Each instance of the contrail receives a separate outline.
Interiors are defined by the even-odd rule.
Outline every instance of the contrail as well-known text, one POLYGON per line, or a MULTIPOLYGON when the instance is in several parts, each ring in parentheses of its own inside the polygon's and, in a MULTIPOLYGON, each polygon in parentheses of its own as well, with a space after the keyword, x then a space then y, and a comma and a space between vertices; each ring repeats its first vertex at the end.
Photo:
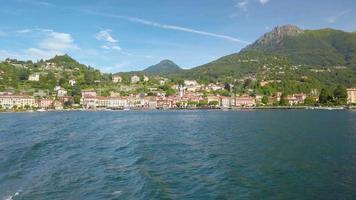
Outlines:
POLYGON ((165 29, 178 31, 191 33, 213 37, 227 40, 244 44, 250 44, 250 42, 246 41, 233 37, 225 35, 208 32, 189 28, 179 26, 164 24, 135 17, 126 16, 109 14, 105 13, 97 12, 89 10, 82 10, 80 11, 95 15, 114 18, 123 19, 131 22, 138 23, 154 27, 165 29))

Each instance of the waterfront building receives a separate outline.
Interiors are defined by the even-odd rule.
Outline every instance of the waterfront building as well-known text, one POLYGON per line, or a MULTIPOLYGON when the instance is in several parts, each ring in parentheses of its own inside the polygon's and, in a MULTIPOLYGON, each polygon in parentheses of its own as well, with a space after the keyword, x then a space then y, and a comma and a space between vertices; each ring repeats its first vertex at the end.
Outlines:
POLYGON ((57 99, 64 105, 68 105, 66 106, 74 104, 74 98, 71 96, 62 96, 57 99))
POLYGON ((96 91, 92 90, 82 90, 82 97, 96 97, 97 95, 96 91))
POLYGON ((256 99, 254 97, 246 96, 238 96, 240 97, 235 97, 235 101, 234 105, 238 107, 252 107, 256 106, 256 99))
POLYGON ((108 100, 108 108, 115 109, 120 109, 128 107, 128 102, 127 97, 110 97, 108 100))
POLYGON ((3 109, 11 109, 15 107, 19 108, 32 107, 37 107, 37 103, 34 97, 33 96, 23 95, 10 95, 4 94, 6 95, 0 95, 0 104, 3 109))
POLYGON ((212 95, 208 95, 205 99, 208 103, 215 102, 220 102, 220 98, 217 96, 212 95))
POLYGON ((289 95, 287 96, 287 100, 289 104, 290 105, 294 105, 303 104, 305 99, 306 99, 306 95, 303 93, 299 93, 297 94, 289 95))
POLYGON ((102 108, 107 108, 109 104, 109 98, 107 97, 96 97, 97 101, 96 99, 96 103, 95 107, 102 108))
POLYGON ((232 98, 230 97, 221 96, 220 99, 220 106, 224 108, 231 108, 234 102, 232 102, 232 98))
POLYGON ((56 110, 63 110, 63 105, 60 101, 56 100, 53 102, 53 108, 56 110))
POLYGON ((356 103, 356 88, 348 88, 347 91, 347 97, 348 95, 347 102, 348 104, 352 104, 356 103))
POLYGON ((92 96, 86 95, 88 96, 82 96, 81 100, 80 101, 80 106, 81 104, 83 108, 90 109, 90 108, 94 109, 96 108, 98 104, 97 105, 98 100, 96 96, 92 96))
POLYGON ((39 108, 44 109, 48 109, 53 107, 53 101, 52 99, 48 99, 44 98, 45 99, 38 99, 38 103, 37 103, 39 108))

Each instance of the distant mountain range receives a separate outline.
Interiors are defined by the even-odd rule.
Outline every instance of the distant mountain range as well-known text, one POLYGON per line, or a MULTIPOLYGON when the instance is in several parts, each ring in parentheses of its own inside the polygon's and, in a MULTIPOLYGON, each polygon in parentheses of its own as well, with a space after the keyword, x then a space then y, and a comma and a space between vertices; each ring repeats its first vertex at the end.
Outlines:
MULTIPOLYGON (((162 76, 176 80, 183 79, 195 79, 202 82, 221 82, 240 83, 247 79, 251 79, 256 84, 267 81, 273 90, 309 91, 313 88, 329 87, 333 87, 339 84, 347 86, 356 86, 356 33, 350 33, 332 29, 310 30, 304 30, 292 25, 287 25, 278 27, 265 34, 260 38, 237 53, 225 56, 206 64, 190 69, 183 69, 170 60, 164 60, 141 71, 125 72, 118 72, 128 81, 130 75, 135 74, 155 76, 162 76)), ((50 71, 49 76, 53 72, 55 77, 61 77, 65 80, 72 77, 77 79, 82 85, 89 86, 95 83, 99 80, 106 82, 111 80, 110 74, 104 74, 88 66, 82 65, 68 55, 57 56, 47 61, 55 63, 58 68, 50 69, 40 68, 45 65, 45 61, 40 61, 36 63, 12 60, 11 59, 0 64, 0 72, 13 75, 8 75, 0 81, 0 86, 6 87, 10 85, 15 88, 18 83, 17 80, 26 80, 28 74, 36 72, 45 72, 50 71), (9 67, 9 61, 13 64, 26 65, 31 66, 26 68, 18 68, 9 67)), ((50 89, 55 83, 55 79, 52 84, 43 85, 50 89)), ((261 88, 259 85, 249 87, 261 88)))
POLYGON ((237 53, 220 58, 210 63, 205 64, 189 70, 183 70, 176 65, 171 61, 165 60, 144 70, 143 72, 148 72, 152 74, 176 74, 177 72, 185 74, 191 74, 191 72, 209 71, 210 76, 215 76, 214 71, 219 72, 224 71, 229 72, 239 70, 240 64, 242 63, 237 61, 247 55, 258 57, 259 56, 273 56, 284 57, 290 64, 301 65, 306 65, 318 67, 348 66, 352 67, 356 66, 356 32, 351 33, 332 29, 310 30, 304 30, 292 25, 286 25, 274 28, 272 31, 265 34, 260 38, 237 53))
POLYGON ((153 75, 163 75, 174 77, 187 78, 191 78, 208 81, 224 80, 234 78, 241 78, 251 76, 261 79, 289 79, 293 77, 297 74, 299 78, 308 76, 313 78, 320 82, 333 84, 340 83, 348 85, 356 85, 356 33, 353 33, 330 29, 312 30, 304 30, 292 25, 286 25, 277 27, 265 34, 253 43, 244 48, 238 53, 222 57, 212 62, 187 70, 182 70, 171 61, 163 61, 156 65, 150 67, 142 72, 148 72, 153 75), (268 71, 263 69, 267 66, 279 67, 279 71, 276 69, 268 71), (330 73, 316 73, 324 70, 318 68, 328 68, 330 73), (300 66, 298 70, 290 71, 292 66, 300 66), (309 73, 313 70, 315 73, 309 73))

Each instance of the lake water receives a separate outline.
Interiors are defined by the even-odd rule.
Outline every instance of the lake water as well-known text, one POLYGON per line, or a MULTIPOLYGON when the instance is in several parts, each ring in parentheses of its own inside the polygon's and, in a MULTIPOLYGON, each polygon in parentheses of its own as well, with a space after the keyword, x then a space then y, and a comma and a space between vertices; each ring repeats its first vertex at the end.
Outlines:
POLYGON ((294 110, 284 111, 188 111, 106 112, 14 113, 0 113, 0 199, 47 200, 63 199, 67 200, 136 199, 319 199, 356 199, 356 112, 348 111, 320 111, 294 110))

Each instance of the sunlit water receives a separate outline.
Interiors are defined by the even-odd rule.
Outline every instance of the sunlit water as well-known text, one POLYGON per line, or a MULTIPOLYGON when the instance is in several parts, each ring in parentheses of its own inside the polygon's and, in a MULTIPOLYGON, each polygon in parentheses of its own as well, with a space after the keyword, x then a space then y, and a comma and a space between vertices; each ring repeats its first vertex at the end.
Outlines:
POLYGON ((120 112, 73 112, 51 113, 0 113, 0 199, 26 200, 37 199, 93 200, 110 199, 290 199, 356 199, 356 112, 348 111, 298 111, 180 111, 120 112))

